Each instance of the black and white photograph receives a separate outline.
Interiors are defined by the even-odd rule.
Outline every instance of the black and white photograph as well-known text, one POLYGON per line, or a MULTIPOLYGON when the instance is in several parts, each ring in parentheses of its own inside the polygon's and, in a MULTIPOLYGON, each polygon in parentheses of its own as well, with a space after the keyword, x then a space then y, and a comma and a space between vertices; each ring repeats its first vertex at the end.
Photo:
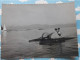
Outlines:
POLYGON ((71 2, 67 3, 51 4, 3 4, 2 7, 2 17, 1 34, 1 57, 2 59, 17 58, 21 59, 26 58, 69 58, 73 57, 78 56, 78 45, 77 36, 76 19, 75 10, 75 6, 74 2, 71 2))

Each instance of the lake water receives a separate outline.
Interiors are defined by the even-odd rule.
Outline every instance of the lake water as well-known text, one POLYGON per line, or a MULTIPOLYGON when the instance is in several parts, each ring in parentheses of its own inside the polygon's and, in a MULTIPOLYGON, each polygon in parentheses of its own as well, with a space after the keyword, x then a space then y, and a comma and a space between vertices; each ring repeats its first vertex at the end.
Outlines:
MULTIPOLYGON (((52 45, 40 45, 39 42, 31 42, 30 44, 29 40, 37 38, 41 36, 43 32, 46 32, 44 31, 49 32, 50 30, 50 32, 54 30, 52 29, 43 30, 39 30, 33 29, 35 30, 21 31, 9 31, 5 32, 7 31, 2 32, 2 36, 1 37, 2 43, 1 48, 2 46, 1 54, 2 52, 1 56, 2 54, 2 58, 34 58, 32 57, 39 58, 44 58, 59 57, 65 57, 65 58, 73 56, 78 56, 78 49, 77 42, 77 38, 76 38, 69 40, 66 41, 62 43, 55 43, 52 45)), ((71 28, 62 28, 61 33, 62 31, 63 36, 76 37, 76 31, 75 27, 71 28)))

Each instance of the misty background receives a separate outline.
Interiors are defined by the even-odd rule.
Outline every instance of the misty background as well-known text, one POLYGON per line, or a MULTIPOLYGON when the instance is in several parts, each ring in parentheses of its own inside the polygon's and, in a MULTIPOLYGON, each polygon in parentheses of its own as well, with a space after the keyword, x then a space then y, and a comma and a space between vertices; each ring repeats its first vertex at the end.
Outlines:
POLYGON ((72 26, 76 26, 76 22, 75 9, 74 2, 72 2, 70 3, 55 4, 11 4, 13 5, 9 4, 3 4, 2 7, 2 12, 3 10, 2 17, 2 26, 5 24, 8 30, 16 30, 14 29, 25 30, 33 29, 37 28, 37 29, 39 28, 44 29, 42 28, 46 29, 44 28, 59 27, 64 27, 68 26, 68 27, 72 26))

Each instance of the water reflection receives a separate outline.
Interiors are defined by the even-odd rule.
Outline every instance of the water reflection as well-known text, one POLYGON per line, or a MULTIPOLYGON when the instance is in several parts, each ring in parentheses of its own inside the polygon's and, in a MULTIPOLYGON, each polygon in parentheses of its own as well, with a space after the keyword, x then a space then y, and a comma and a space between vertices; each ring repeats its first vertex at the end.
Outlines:
POLYGON ((34 36, 35 32, 34 31, 30 32, 32 31, 28 32, 30 31, 12 31, 8 32, 4 31, 3 33, 2 31, 2 37, 1 35, 2 39, 2 42, 1 40, 2 44, 1 46, 2 46, 1 54, 2 52, 2 58, 26 58, 27 57, 28 58, 33 57, 37 58, 35 57, 40 58, 44 58, 48 57, 46 58, 50 57, 48 58, 55 57, 66 57, 77 56, 78 55, 78 51, 77 53, 78 50, 77 47, 77 38, 69 40, 67 40, 64 42, 58 43, 60 42, 56 43, 50 42, 49 41, 45 43, 46 42, 38 41, 29 42, 29 40, 42 36, 38 34, 41 34, 39 33, 38 33, 35 35, 34 36))
POLYGON ((47 50, 48 54, 55 54, 55 56, 58 55, 56 56, 60 55, 59 56, 63 53, 63 50, 62 43, 53 43, 53 42, 46 44, 41 44, 41 42, 39 42, 39 45, 42 45, 42 48, 45 50, 47 50))
MULTIPOLYGON (((3 42, 5 43, 4 44, 8 42, 6 41, 7 35, 7 31, 1 31, 2 33, 1 34, 1 38, 2 42, 3 42)), ((2 43, 2 44, 3 44, 3 43, 2 43)))

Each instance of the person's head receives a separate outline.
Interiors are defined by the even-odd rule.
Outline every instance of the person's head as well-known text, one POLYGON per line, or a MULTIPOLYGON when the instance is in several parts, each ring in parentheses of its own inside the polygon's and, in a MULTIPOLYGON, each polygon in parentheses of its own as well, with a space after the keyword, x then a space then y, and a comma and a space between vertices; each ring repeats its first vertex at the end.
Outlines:
POLYGON ((57 31, 57 28, 55 28, 55 31, 57 31))
POLYGON ((60 28, 57 29, 60 30, 60 28))

